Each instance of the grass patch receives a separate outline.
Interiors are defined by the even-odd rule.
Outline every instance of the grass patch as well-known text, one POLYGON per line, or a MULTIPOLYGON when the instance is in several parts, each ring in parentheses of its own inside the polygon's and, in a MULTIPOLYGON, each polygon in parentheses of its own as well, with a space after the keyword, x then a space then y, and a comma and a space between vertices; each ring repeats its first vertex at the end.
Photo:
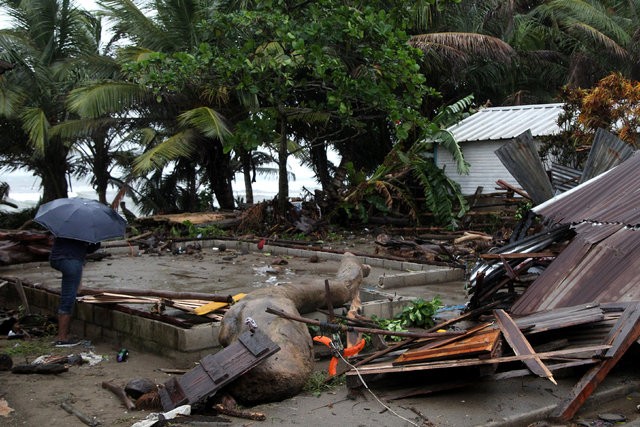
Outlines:
POLYGON ((305 392, 309 392, 315 396, 320 396, 324 392, 330 391, 336 387, 346 384, 346 379, 344 375, 337 376, 330 381, 326 381, 327 377, 327 373, 323 371, 314 371, 309 378, 303 389, 305 392))
POLYGON ((2 352, 7 354, 13 358, 19 357, 23 357, 27 359, 32 357, 35 358, 43 355, 61 353, 60 349, 55 348, 51 342, 52 337, 39 339, 23 340, 8 340, 3 343, 2 352))

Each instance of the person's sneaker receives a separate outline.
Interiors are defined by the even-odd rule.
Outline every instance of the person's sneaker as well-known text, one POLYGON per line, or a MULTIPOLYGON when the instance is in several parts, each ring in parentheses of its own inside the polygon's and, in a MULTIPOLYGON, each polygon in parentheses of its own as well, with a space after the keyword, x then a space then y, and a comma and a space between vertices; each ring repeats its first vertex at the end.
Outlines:
POLYGON ((80 344, 80 340, 74 339, 69 339, 67 340, 61 340, 55 341, 54 346, 59 348, 66 347, 72 347, 76 346, 80 344))

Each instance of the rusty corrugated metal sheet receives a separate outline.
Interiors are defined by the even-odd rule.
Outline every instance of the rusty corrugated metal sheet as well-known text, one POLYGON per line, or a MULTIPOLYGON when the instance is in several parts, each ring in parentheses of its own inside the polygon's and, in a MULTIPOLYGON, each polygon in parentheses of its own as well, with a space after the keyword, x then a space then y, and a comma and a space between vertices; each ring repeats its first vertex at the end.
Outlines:
POLYGON ((596 132, 583 173, 580 180, 580 184, 608 170, 626 160, 633 154, 633 148, 628 144, 620 139, 615 135, 599 127, 596 132))
POLYGON ((533 211, 558 223, 572 224, 577 234, 573 240, 544 272, 529 287, 512 307, 513 314, 525 314, 543 310, 593 302, 601 303, 610 302, 640 301, 640 152, 636 151, 631 157, 614 168, 536 207, 533 211))
POLYGON ((557 193, 562 193, 574 188, 578 185, 582 175, 582 171, 577 170, 577 169, 553 163, 552 162, 551 173, 552 186, 557 193))
POLYGON ((547 174, 538 154, 536 146, 531 132, 527 130, 517 137, 512 141, 505 144, 494 152, 496 155, 511 174, 525 190, 537 205, 553 197, 553 190, 547 174))
POLYGON ((633 301, 640 300, 640 263, 638 259, 640 252, 640 230, 635 227, 628 227, 617 224, 598 224, 584 223, 576 226, 577 235, 555 260, 525 292, 512 307, 511 312, 516 315, 521 315, 549 309, 594 302, 599 303, 633 301))
POLYGON ((541 104, 484 108, 453 126, 446 129, 451 132, 458 143, 469 141, 491 141, 506 140, 514 138, 529 129, 534 137, 559 133, 558 117, 562 112, 562 102, 552 104, 541 104))
POLYGON ((560 223, 579 223, 584 221, 606 223, 615 223, 634 226, 640 225, 640 151, 636 151, 630 158, 614 168, 534 208, 533 212, 560 223))

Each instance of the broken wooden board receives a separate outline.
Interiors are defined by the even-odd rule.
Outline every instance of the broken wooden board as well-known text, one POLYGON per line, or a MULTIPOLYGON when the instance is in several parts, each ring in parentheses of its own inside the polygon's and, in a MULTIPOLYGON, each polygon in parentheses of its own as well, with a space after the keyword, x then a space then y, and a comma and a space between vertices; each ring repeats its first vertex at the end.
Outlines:
POLYGON ((165 412, 186 404, 193 404, 213 395, 221 388, 250 370, 271 355, 279 351, 280 347, 276 344, 264 333, 258 329, 253 332, 248 331, 239 336, 237 340, 217 353, 208 355, 201 359, 199 365, 179 377, 174 377, 164 383, 164 387, 159 388, 160 399, 165 412))
MULTIPOLYGON (((360 377, 384 374, 395 374, 409 372, 416 372, 443 369, 457 369, 462 367, 482 365, 490 365, 504 363, 510 363, 533 358, 533 355, 522 355, 520 356, 503 356, 485 359, 473 358, 450 360, 445 360, 396 365, 389 362, 375 363, 359 367, 357 372, 351 371, 346 373, 347 381, 347 387, 351 388, 363 386, 360 377)), ((543 360, 548 359, 555 359, 565 357, 579 357, 579 355, 588 353, 594 356, 594 352, 605 351, 611 348, 611 345, 598 344, 558 350, 537 353, 536 356, 543 360)), ((587 359, 592 360, 589 356, 587 359)))
POLYGON ((551 372, 536 354, 534 350, 528 341, 522 333, 516 324, 503 309, 496 309, 494 313, 498 325, 504 336, 516 355, 531 355, 535 357, 524 360, 525 365, 535 374, 541 377, 548 378, 553 384, 558 385, 551 372))
POLYGON ((496 352, 500 339, 500 330, 496 329, 491 329, 467 335, 464 338, 436 348, 420 348, 408 351, 399 356, 393 363, 395 365, 449 359, 469 357, 477 357, 486 356, 491 357, 496 356, 496 352))
MULTIPOLYGON (((193 310, 193 313, 197 315, 204 315, 212 312, 229 306, 230 304, 226 302, 209 302, 205 304, 198 307, 193 310)), ((246 293, 238 293, 232 297, 233 303, 237 302, 246 296, 246 293)))
POLYGON ((640 303, 635 303, 628 306, 618 320, 610 332, 604 344, 611 346, 599 355, 605 358, 602 362, 590 369, 580 380, 571 391, 568 398, 559 404, 552 415, 553 418, 563 421, 567 421, 571 419, 597 387, 602 382, 632 344, 640 338, 640 303))

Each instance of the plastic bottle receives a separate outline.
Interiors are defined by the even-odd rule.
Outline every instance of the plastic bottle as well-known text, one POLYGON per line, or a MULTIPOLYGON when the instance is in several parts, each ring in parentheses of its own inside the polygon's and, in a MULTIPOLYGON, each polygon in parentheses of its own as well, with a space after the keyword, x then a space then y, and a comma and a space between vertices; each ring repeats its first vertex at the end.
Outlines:
POLYGON ((120 350, 117 355, 117 362, 123 362, 127 360, 129 354, 128 350, 123 348, 123 349, 120 350))

